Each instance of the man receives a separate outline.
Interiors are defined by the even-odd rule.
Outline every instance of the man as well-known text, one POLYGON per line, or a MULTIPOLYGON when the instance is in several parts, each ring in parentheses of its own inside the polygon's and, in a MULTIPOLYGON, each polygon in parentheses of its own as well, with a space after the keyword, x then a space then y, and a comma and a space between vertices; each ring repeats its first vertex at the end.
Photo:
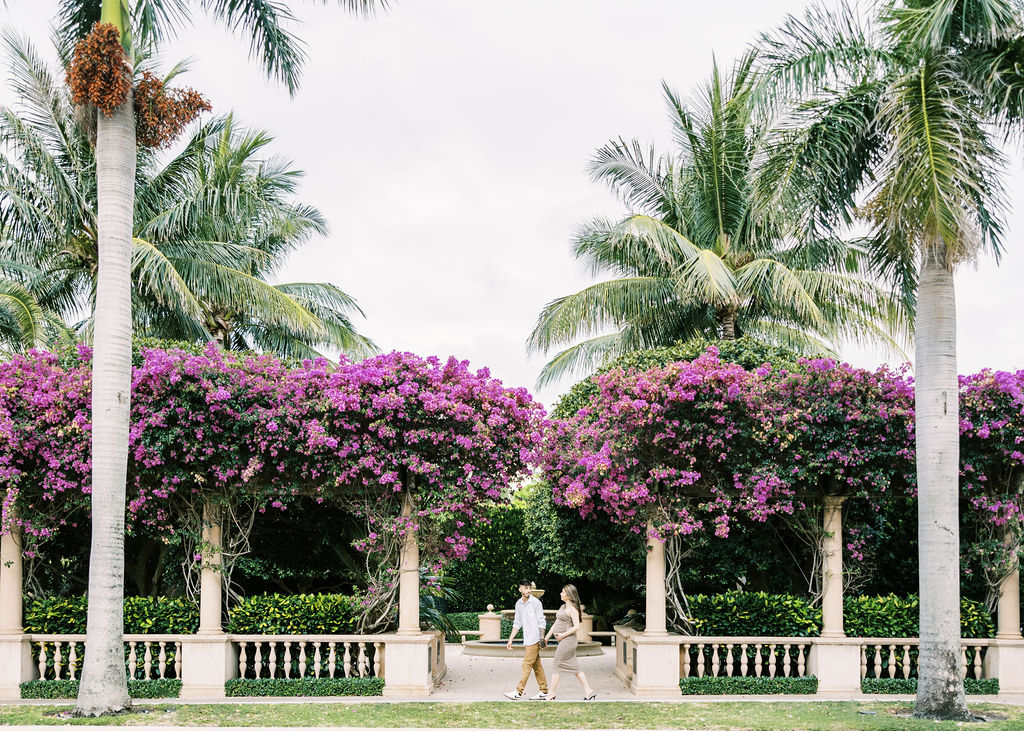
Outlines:
POLYGON ((512 650, 514 638, 521 627, 523 632, 524 656, 520 681, 515 690, 505 693, 506 697, 514 700, 523 698, 526 684, 529 679, 531 671, 535 673, 540 692, 529 700, 547 700, 548 685, 540 659, 540 650, 544 643, 542 639, 546 629, 544 612, 540 600, 532 595, 532 582, 525 579, 519 582, 520 599, 516 602, 513 626, 507 645, 508 650, 512 650))

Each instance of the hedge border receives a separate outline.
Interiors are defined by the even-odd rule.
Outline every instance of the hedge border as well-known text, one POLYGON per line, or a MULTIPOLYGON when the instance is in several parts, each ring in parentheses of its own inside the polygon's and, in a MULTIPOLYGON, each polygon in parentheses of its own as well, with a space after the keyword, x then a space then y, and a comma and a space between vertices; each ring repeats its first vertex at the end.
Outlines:
MULTIPOLYGON (((917 678, 864 678, 861 682, 861 689, 864 694, 917 694, 917 678)), ((995 678, 976 679, 972 678, 964 678, 965 693, 969 695, 997 695, 999 691, 999 680, 995 678)))
POLYGON ((818 680, 816 676, 790 677, 712 676, 690 677, 681 679, 679 684, 683 695, 805 695, 817 694, 818 680))
MULTIPOLYGON (((53 680, 28 680, 20 684, 20 694, 22 699, 75 699, 78 695, 80 681, 67 679, 53 680)), ((179 679, 165 679, 147 680, 128 680, 128 689, 130 697, 141 699, 172 698, 179 698, 183 681, 179 679)))
POLYGON ((225 681, 225 692, 227 697, 316 697, 339 696, 383 696, 384 680, 379 678, 237 678, 225 681))

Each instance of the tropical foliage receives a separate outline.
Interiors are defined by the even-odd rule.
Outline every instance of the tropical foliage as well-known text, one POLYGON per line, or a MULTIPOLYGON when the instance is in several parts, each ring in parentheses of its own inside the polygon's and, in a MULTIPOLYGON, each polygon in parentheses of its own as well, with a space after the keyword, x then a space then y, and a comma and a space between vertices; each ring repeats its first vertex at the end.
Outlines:
POLYGON ((630 209, 625 217, 615 221, 599 218, 586 223, 576 235, 575 255, 595 273, 610 273, 616 277, 551 302, 541 313, 529 340, 529 348, 543 352, 586 336, 590 337, 558 353, 543 369, 538 383, 544 384, 570 372, 591 370, 621 354, 699 337, 732 339, 743 334, 810 354, 833 353, 843 338, 868 338, 895 346, 906 332, 906 311, 866 276, 867 260, 859 241, 820 235, 803 225, 799 215, 800 193, 782 186, 771 199, 758 196, 759 162, 771 133, 769 111, 761 102, 753 55, 747 55, 725 79, 716 66, 712 79, 687 102, 665 88, 678 151, 661 156, 637 142, 615 141, 600 149, 590 167, 594 179, 607 183, 630 209))

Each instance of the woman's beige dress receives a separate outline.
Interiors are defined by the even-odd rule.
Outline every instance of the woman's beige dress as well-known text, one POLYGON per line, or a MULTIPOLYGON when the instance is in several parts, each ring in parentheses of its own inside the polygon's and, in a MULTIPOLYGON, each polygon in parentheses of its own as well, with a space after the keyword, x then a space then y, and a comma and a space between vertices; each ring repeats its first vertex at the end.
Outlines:
MULTIPOLYGON (((554 667, 556 672, 565 672, 575 674, 580 673, 580 667, 576 655, 578 640, 578 635, 574 633, 558 641, 554 657, 554 667)), ((573 625, 569 614, 564 604, 556 613, 555 621, 553 627, 554 635, 571 629, 573 625)))

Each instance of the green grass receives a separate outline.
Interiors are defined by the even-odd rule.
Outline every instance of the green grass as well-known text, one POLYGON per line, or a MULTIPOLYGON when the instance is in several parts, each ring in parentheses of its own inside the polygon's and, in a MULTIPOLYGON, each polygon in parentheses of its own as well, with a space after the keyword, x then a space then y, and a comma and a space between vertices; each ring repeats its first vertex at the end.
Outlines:
MULTIPOLYGON (((110 718, 69 721, 75 725, 274 726, 449 727, 504 728, 571 728, 808 729, 954 729, 975 726, 989 731, 1024 728, 1024 707, 995 704, 971 704, 972 711, 990 720, 985 725, 940 723, 910 719, 911 704, 895 702, 720 702, 654 703, 620 702, 535 704, 506 702, 457 703, 414 702, 410 703, 337 703, 188 705, 175 703, 141 705, 132 713, 110 718)), ((0 706, 0 725, 65 724, 70 722, 55 713, 69 706, 0 706)))

